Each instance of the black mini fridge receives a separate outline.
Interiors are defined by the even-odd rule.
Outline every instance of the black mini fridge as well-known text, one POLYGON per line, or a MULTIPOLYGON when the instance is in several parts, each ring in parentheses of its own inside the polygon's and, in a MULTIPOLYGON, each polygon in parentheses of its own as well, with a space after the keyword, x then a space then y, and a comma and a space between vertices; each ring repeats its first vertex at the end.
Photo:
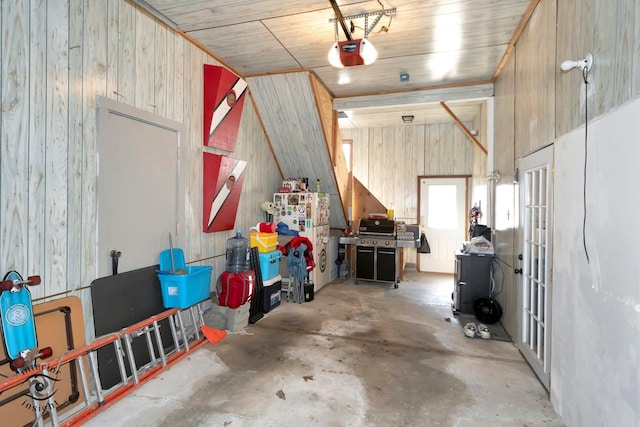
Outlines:
POLYGON ((454 314, 462 313, 469 314, 473 314, 473 303, 478 298, 490 296, 492 290, 491 275, 492 265, 495 255, 491 254, 475 254, 458 251, 455 254, 455 265, 454 288, 452 296, 452 310, 454 314))

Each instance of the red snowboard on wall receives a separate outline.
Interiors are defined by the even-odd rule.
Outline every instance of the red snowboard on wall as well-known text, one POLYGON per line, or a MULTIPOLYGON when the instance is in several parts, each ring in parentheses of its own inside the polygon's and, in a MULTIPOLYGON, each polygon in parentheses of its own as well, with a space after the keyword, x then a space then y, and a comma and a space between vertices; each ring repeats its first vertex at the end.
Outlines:
POLYGON ((248 83, 223 67, 204 64, 204 84, 203 123, 204 145, 221 149, 230 152, 234 151, 248 83))
POLYGON ((230 158, 226 156, 204 152, 203 157, 203 232, 212 232, 228 230, 233 229, 240 199, 247 162, 230 158))

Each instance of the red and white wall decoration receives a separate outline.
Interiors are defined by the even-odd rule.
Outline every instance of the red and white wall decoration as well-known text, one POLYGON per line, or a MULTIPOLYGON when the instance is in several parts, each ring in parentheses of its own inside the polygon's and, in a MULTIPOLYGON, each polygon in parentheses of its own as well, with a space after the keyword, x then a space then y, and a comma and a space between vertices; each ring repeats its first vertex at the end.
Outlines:
MULTIPOLYGON (((245 81, 223 67, 205 64, 203 71, 204 80, 203 119, 204 146, 232 152, 235 148, 247 86, 245 81)), ((247 162, 204 151, 203 156, 203 231, 208 233, 235 229, 234 228, 247 162)))
POLYGON ((240 199, 247 162, 230 158, 226 156, 204 152, 203 157, 203 232, 215 232, 233 229, 240 199))
POLYGON ((234 151, 248 83, 223 67, 204 64, 204 86, 203 123, 204 145, 224 150, 230 152, 234 151))

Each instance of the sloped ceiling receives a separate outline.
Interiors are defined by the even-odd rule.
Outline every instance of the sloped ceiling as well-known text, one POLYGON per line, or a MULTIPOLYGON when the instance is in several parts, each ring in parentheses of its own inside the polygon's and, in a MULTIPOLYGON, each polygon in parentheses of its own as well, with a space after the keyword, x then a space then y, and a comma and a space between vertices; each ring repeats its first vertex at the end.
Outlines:
POLYGON ((339 193, 321 121, 318 112, 309 72, 298 72, 247 78, 255 101, 260 112, 273 149, 285 178, 290 177, 308 177, 311 185, 315 190, 316 180, 320 180, 320 191, 331 194, 331 205, 330 214, 332 227, 346 228, 345 215, 339 193))

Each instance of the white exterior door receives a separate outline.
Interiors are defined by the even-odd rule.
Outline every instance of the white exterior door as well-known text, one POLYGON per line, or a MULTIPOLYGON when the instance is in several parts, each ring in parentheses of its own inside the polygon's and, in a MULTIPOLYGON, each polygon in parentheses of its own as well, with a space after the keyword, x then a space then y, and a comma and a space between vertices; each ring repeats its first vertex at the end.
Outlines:
POLYGON ((453 178, 420 178, 420 231, 424 233, 430 245, 431 253, 427 254, 419 253, 419 271, 423 272, 454 273, 455 265, 455 250, 461 248, 465 238, 466 216, 466 194, 467 178, 457 177, 453 178))
POLYGON ((518 346, 523 355, 543 384, 549 389, 550 375, 551 301, 552 291, 551 262, 552 226, 552 181, 553 147, 547 147, 520 160, 519 167, 521 174, 520 186, 522 277, 520 304, 522 323, 518 346))

